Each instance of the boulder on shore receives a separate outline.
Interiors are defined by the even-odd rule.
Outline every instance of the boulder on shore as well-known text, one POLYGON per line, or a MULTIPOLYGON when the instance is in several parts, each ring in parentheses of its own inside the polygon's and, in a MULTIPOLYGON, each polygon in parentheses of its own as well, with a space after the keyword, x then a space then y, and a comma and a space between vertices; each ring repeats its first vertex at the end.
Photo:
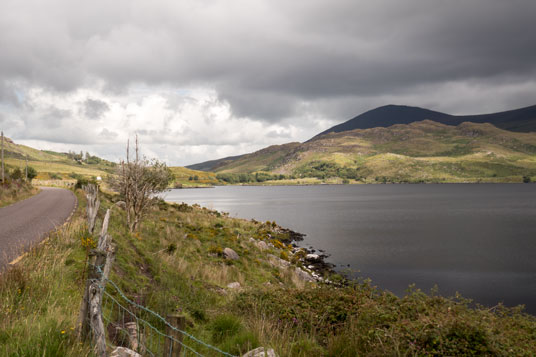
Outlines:
POLYGON ((248 352, 241 357, 278 357, 273 349, 266 349, 263 347, 259 347, 255 349, 248 352))
POLYGON ((320 260, 320 256, 317 254, 307 254, 305 258, 307 260, 315 261, 320 260))
POLYGON ((226 247, 223 251, 225 258, 233 260, 238 260, 239 258, 239 256, 233 249, 226 247))
POLYGON ((232 282, 227 285, 227 288, 232 289, 237 289, 241 287, 241 284, 238 282, 232 282))
POLYGON ((268 245, 263 241, 258 241, 256 244, 257 248, 261 250, 262 251, 268 249, 268 245))
POLYGON ((268 254, 269 262, 272 266, 277 267, 286 268, 290 266, 290 262, 275 256, 276 255, 268 254))
POLYGON ((315 281, 314 277, 305 271, 297 267, 295 270, 296 275, 302 280, 305 281, 311 282, 315 281))

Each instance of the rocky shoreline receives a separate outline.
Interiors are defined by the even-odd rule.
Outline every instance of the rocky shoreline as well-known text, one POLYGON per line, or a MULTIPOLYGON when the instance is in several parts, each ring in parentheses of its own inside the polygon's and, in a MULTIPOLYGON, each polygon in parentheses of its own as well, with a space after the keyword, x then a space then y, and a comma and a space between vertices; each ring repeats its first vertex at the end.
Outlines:
MULTIPOLYGON (((310 280, 306 274, 312 277, 312 281, 323 282, 329 284, 346 285, 347 277, 334 270, 335 265, 326 261, 329 256, 323 252, 318 253, 314 248, 301 247, 298 243, 304 240, 305 234, 277 225, 272 230, 288 238, 281 240, 282 243, 292 246, 290 260, 296 265, 297 273, 305 280, 310 280), (333 274, 337 274, 343 277, 342 282, 334 282, 324 277, 332 276, 333 274), (303 271, 305 274, 301 273, 299 270, 303 271)), ((272 255, 270 258, 273 261, 279 260, 278 265, 283 266, 290 266, 290 262, 283 260, 272 255)), ((273 244, 269 243, 266 247, 275 248, 273 244)))

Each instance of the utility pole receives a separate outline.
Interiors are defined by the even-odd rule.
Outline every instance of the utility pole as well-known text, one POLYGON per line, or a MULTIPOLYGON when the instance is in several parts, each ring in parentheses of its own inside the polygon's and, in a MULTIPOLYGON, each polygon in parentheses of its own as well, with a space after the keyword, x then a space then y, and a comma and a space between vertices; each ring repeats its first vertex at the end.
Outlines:
POLYGON ((5 183, 4 163, 4 135, 2 130, 1 135, 1 162, 2 180, 2 185, 6 184, 5 183))

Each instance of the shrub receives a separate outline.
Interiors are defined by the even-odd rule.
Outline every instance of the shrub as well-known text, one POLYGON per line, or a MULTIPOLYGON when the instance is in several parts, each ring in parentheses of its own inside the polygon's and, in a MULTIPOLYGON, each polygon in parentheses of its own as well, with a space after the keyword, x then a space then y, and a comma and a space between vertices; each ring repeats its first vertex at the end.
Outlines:
POLYGON ((214 319, 210 326, 210 328, 212 335, 212 340, 219 343, 235 335, 243 329, 241 321, 233 315, 225 314, 219 316, 214 319))
POLYGON ((22 177, 22 170, 21 172, 20 168, 16 167, 10 174, 10 178, 13 180, 20 180, 22 177))
POLYGON ((135 149, 135 155, 134 160, 130 160, 130 147, 127 143, 127 154, 126 161, 122 161, 117 169, 117 176, 109 177, 110 186, 119 193, 125 204, 126 217, 128 226, 130 232, 136 232, 139 228, 143 218, 147 213, 149 209, 158 199, 157 195, 165 191, 174 179, 174 175, 164 162, 161 162, 156 159, 150 160, 144 157, 140 157, 139 152, 138 140, 136 136, 135 149))
POLYGON ((221 344, 222 349, 232 354, 238 354, 240 355, 249 350, 256 348, 259 344, 258 337, 252 332, 246 330, 238 317, 228 314, 217 316, 215 319, 210 325, 210 329, 212 334, 212 340, 216 343, 221 344))
POLYGON ((229 339, 225 341, 222 345, 223 350, 236 355, 240 355, 259 346, 259 341, 257 337, 254 333, 249 331, 242 330, 229 339))

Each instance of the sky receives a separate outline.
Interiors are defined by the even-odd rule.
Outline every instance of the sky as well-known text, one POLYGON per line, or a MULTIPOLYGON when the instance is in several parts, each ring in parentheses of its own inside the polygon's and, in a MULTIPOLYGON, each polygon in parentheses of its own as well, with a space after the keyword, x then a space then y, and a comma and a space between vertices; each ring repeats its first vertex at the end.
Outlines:
POLYGON ((125 156, 126 141, 137 133, 143 154, 163 160, 170 165, 186 165, 227 156, 252 152, 270 145, 307 140, 318 133, 376 107, 389 104, 413 105, 454 114, 480 114, 536 105, 536 0, 376 0, 372 1, 340 0, 150 0, 79 1, 75 0, 2 0, 0 4, 0 129, 16 142, 41 149, 84 151, 115 161, 125 156))

